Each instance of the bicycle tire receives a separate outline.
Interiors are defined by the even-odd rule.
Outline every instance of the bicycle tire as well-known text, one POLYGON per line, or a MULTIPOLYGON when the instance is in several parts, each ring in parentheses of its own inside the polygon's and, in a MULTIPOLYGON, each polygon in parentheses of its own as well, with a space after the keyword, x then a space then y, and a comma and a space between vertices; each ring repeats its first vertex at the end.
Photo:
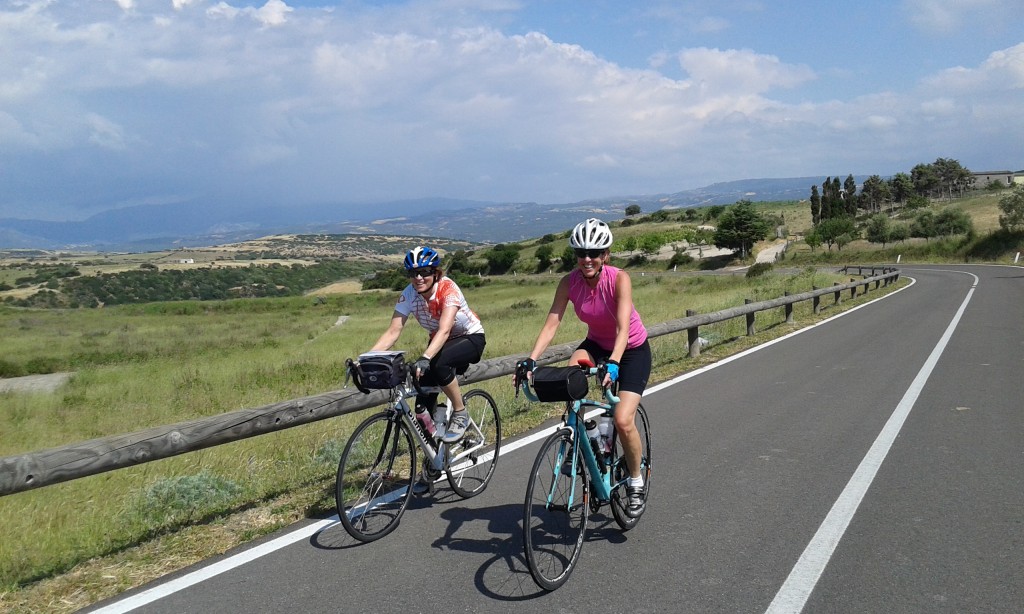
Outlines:
MULTIPOLYGON (((612 454, 613 484, 618 483, 611 495, 611 504, 612 514, 616 522, 625 533, 636 526, 640 519, 629 516, 626 510, 627 504, 626 485, 624 481, 630 476, 616 431, 613 437, 612 454)), ((642 451, 641 455, 642 467, 641 474, 644 479, 645 489, 645 502, 650 498, 652 460, 651 440, 648 417, 641 403, 637 409, 634 419, 635 424, 641 439, 642 451)))
POLYGON ((384 537, 396 528, 409 502, 412 492, 411 487, 416 468, 416 452, 408 427, 396 416, 387 412, 380 412, 369 417, 356 428, 346 445, 338 467, 335 486, 335 499, 340 520, 347 532, 358 541, 370 542, 384 537))
POLYGON ((485 490, 493 476, 499 456, 501 440, 501 419, 497 404, 486 391, 477 389, 469 392, 463 397, 471 422, 462 440, 457 443, 446 445, 445 469, 450 487, 463 498, 470 498, 479 494, 485 490))
POLYGON ((577 451, 577 470, 574 478, 565 475, 562 470, 565 455, 573 452, 573 430, 563 428, 546 438, 533 464, 526 494, 523 523, 524 539, 524 552, 531 575, 536 583, 544 590, 553 591, 565 583, 578 562, 586 532, 589 515, 589 484, 581 451, 577 451), (572 507, 568 505, 567 498, 575 483, 572 507), (550 493, 552 504, 547 504, 550 493))

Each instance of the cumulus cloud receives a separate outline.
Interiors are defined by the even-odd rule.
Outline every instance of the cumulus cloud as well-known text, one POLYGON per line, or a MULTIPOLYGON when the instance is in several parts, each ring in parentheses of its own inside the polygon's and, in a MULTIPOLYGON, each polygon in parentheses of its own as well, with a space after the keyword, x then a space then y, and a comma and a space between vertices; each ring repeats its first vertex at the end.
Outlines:
POLYGON ((795 87, 815 77, 813 70, 805 65, 787 65, 774 56, 761 54, 748 50, 696 48, 682 51, 679 55, 679 63, 700 87, 711 93, 762 93, 778 88, 790 88, 795 87))
MULTIPOLYGON (((356 10, 342 4, 329 10, 293 8, 281 0, 248 7, 204 0, 136 0, 126 14, 126 1, 69 5, 56 2, 28 2, 0 7, 0 37, 12 51, 0 70, 0 166, 74 192, 73 180, 60 180, 61 159, 93 160, 160 183, 160 192, 225 194, 238 201, 259 198, 284 202, 400 198, 439 195, 475 199, 556 202, 587 196, 674 190, 712 180, 811 173, 827 164, 831 173, 901 170, 908 156, 915 162, 964 153, 980 133, 1002 141, 1024 141, 1018 118, 1024 77, 1024 44, 996 51, 979 64, 942 70, 900 92, 872 92, 847 100, 817 100, 800 92, 824 70, 756 50, 702 47, 678 49, 652 55, 646 68, 629 67, 604 58, 585 47, 532 30, 511 34, 489 24, 437 18, 437 10, 465 11, 468 0, 356 10), (927 134, 929 149, 912 149, 927 134)), ((515 10, 513 0, 489 0, 487 11, 515 10)), ((89 174, 100 177, 106 169, 97 165, 89 174)))

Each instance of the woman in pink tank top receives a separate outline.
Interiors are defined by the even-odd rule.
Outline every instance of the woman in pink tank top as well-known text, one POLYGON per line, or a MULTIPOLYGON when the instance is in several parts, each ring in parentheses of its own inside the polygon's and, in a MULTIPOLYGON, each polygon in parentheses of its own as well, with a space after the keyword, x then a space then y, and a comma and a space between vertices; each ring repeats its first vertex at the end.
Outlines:
POLYGON ((537 360, 549 346, 555 335, 570 301, 578 318, 589 326, 587 337, 570 357, 569 364, 574 365, 586 360, 594 364, 604 361, 609 368, 604 383, 619 382, 619 402, 614 415, 616 428, 631 475, 627 490, 629 498, 627 514, 638 518, 646 507, 646 490, 641 473, 641 440, 634 424, 635 413, 650 376, 652 358, 646 330, 633 303, 631 281, 627 272, 607 264, 612 236, 607 224, 600 220, 591 218, 577 225, 570 236, 570 245, 574 248, 578 266, 560 280, 550 310, 529 357, 519 363, 528 372, 532 372, 537 360))

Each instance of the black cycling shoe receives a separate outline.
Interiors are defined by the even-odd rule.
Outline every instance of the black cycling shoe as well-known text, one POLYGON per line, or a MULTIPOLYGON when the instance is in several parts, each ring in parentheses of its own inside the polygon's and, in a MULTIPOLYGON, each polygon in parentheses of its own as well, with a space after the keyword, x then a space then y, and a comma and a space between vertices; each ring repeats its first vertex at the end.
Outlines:
POLYGON ((635 486, 627 486, 626 490, 627 498, 626 514, 631 518, 637 518, 641 516, 645 510, 646 504, 646 490, 645 486, 633 487, 635 486))

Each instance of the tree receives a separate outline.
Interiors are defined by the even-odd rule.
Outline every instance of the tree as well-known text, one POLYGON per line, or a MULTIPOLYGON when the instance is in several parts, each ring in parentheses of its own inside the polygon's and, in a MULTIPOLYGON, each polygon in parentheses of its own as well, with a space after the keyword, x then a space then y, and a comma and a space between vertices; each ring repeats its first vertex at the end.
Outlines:
POLYGON ((538 271, 543 271, 549 268, 551 264, 551 259, 553 255, 553 249, 550 244, 543 244, 536 250, 535 255, 538 261, 538 271))
POLYGON ((561 270, 571 270, 575 265, 577 260, 574 248, 570 245, 566 245, 561 255, 561 270))
POLYGON ((818 192, 817 185, 811 185, 810 205, 812 216, 812 224, 816 225, 820 222, 821 206, 821 198, 818 192))
POLYGON ((888 184, 882 180, 880 176, 873 175, 864 181, 862 189, 862 201, 865 206, 864 208, 872 212, 880 212, 882 203, 888 201, 891 197, 888 184))
POLYGON ((962 196, 963 192, 973 181, 973 177, 969 170, 963 167, 957 160, 953 159, 938 158, 933 165, 941 186, 945 188, 945 192, 949 200, 952 200, 954 190, 958 191, 958 196, 962 196))
POLYGON ((631 204, 625 208, 625 216, 631 216, 640 214, 642 210, 639 204, 631 204))
POLYGON ((1001 198, 999 202, 999 208, 1002 213, 999 217, 999 224, 1002 229, 1008 232, 1013 232, 1024 229, 1024 185, 1019 185, 1011 193, 1001 198))
POLYGON ((770 225, 758 214, 750 200, 741 200, 727 210, 718 218, 718 225, 714 234, 713 241, 716 246, 729 249, 739 249, 741 253, 741 258, 745 258, 755 243, 767 237, 771 230, 770 225))
POLYGON ((705 221, 716 220, 727 208, 723 205, 713 205, 705 208, 705 221))
POLYGON ((826 244, 830 251, 833 244, 837 243, 838 238, 843 235, 854 235, 855 229, 853 220, 847 217, 834 217, 823 221, 816 227, 816 231, 822 242, 826 244))
POLYGON ((812 252, 813 253, 817 247, 818 247, 822 244, 822 240, 820 236, 816 230, 811 230, 804 238, 805 243, 809 246, 812 252))
POLYGON ((489 272, 492 274, 502 274, 512 269, 518 259, 519 255, 518 251, 514 247, 502 244, 498 244, 484 256, 488 263, 489 272))
POLYGON ((865 232, 865 237, 869 242, 876 243, 881 243, 883 247, 891 241, 892 226, 887 215, 882 213, 878 213, 871 216, 868 222, 865 232))
POLYGON ((892 226, 890 233, 890 240, 892 243, 903 242, 910 236, 909 227, 904 224, 896 224, 892 226))
POLYGON ((914 186, 910 176, 905 173, 896 173, 889 181, 889 187, 891 195, 894 201, 902 204, 913 194, 914 186))
POLYGON ((841 251, 843 247, 851 242, 856 238, 854 234, 848 233, 844 233, 835 238, 837 239, 835 241, 838 251, 841 251))
POLYGON ((917 164, 911 171, 911 178, 914 188, 918 195, 925 197, 930 196, 933 190, 939 185, 940 181, 933 166, 928 164, 917 164))
POLYGON ((920 238, 924 238, 927 240, 936 235, 935 228, 935 214, 929 210, 925 210, 916 216, 911 224, 910 231, 911 236, 920 238))
POLYGON ((639 247, 643 255, 650 256, 657 254, 664 243, 661 237, 656 234, 646 234, 640 240, 639 247))
POLYGON ((634 234, 624 239, 622 246, 624 250, 630 253, 634 252, 638 247, 639 243, 637 238, 634 234))
POLYGON ((856 215, 857 205, 857 184, 852 174, 849 174, 843 184, 843 193, 845 196, 844 201, 846 213, 852 217, 856 215))
POLYGON ((935 234, 944 237, 956 235, 967 235, 969 236, 973 234, 973 223, 969 214, 961 209, 954 207, 941 210, 935 218, 935 234))

